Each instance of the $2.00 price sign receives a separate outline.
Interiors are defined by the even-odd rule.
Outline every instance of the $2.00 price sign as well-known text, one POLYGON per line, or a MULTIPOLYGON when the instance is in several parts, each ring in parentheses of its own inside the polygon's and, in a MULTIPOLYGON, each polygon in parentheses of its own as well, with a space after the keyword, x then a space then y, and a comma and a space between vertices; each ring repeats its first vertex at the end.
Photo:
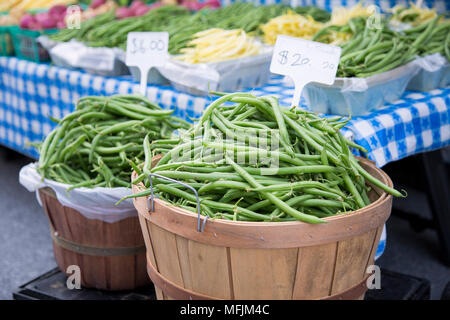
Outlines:
POLYGON ((331 85, 334 83, 341 53, 341 48, 336 46, 321 43, 287 36, 279 35, 277 39, 274 50, 271 63, 270 70, 273 73, 289 76, 294 81, 295 89, 292 105, 298 105, 303 87, 310 82, 316 82, 331 85))
POLYGON ((168 52, 169 36, 167 32, 129 32, 127 40, 126 65, 140 68, 141 79, 140 84, 140 91, 144 96, 146 93, 148 73, 152 67, 163 66, 169 58, 168 52))

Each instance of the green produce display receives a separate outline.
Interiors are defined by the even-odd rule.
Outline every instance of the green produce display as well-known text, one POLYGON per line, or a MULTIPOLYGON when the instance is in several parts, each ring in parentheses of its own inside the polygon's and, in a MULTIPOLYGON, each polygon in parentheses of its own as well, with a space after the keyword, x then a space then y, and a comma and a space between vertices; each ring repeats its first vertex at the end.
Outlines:
POLYGON ((67 41, 74 39, 84 43, 89 46, 94 47, 121 47, 126 48, 127 36, 129 32, 136 32, 157 31, 171 19, 177 21, 183 16, 189 15, 189 11, 184 8, 176 6, 163 6, 150 11, 146 15, 138 17, 132 17, 119 20, 115 19, 115 12, 113 11, 95 17, 86 21, 81 24, 81 29, 65 29, 50 38, 55 41, 67 41))
POLYGON ((89 32, 100 26, 108 23, 115 20, 115 11, 111 11, 106 13, 98 15, 81 23, 80 29, 68 29, 68 28, 60 30, 59 32, 55 34, 50 36, 49 38, 55 41, 61 42, 65 42, 69 41, 73 39, 83 42, 87 40, 86 37, 89 32))
MULTIPOLYGON (((293 11, 298 14, 311 16, 314 20, 325 23, 326 22, 330 20, 331 14, 327 11, 317 7, 313 6, 306 6, 302 7, 297 7, 293 8, 293 11)), ((287 10, 290 7, 286 7, 287 10)))
POLYGON ((40 146, 40 156, 38 170, 44 178, 71 185, 70 189, 81 187, 130 187, 130 177, 132 170, 138 166, 144 157, 143 140, 169 138, 174 130, 181 128, 186 128, 190 125, 179 119, 171 116, 172 110, 165 110, 143 97, 134 95, 117 95, 110 97, 99 97, 89 96, 80 99, 74 112, 59 120, 53 119, 59 124, 47 137, 40 146))
POLYGON ((384 72, 405 64, 415 59, 418 54, 422 56, 438 52, 445 56, 450 62, 450 40, 449 36, 450 30, 450 22, 446 21, 442 22, 442 16, 438 16, 433 19, 418 26, 406 30, 402 32, 398 32, 391 30, 388 24, 388 20, 381 20, 379 28, 376 28, 361 17, 351 19, 347 25, 341 26, 330 25, 321 30, 311 39, 315 41, 328 42, 327 37, 331 31, 346 32, 351 32, 353 35, 350 40, 342 44, 342 51, 337 76, 342 77, 367 77, 384 72))
POLYGON ((309 15, 317 21, 324 22, 329 20, 331 14, 326 11, 315 7, 298 7, 294 8, 282 4, 278 4, 265 6, 255 6, 249 3, 239 3, 239 2, 222 8, 208 12, 208 16, 210 27, 229 29, 241 28, 248 32, 255 32, 260 33, 259 25, 266 23, 271 19, 285 13, 290 10, 303 15, 309 15))
MULTIPOLYGON (((118 20, 114 11, 100 15, 82 23, 81 29, 65 29, 49 37, 56 41, 67 41, 74 39, 82 42, 91 47, 119 47, 125 50, 128 32, 136 32, 167 31, 169 35, 169 53, 178 55, 182 49, 188 47, 189 43, 197 32, 213 28, 227 29, 242 29, 251 35, 262 35, 261 26, 273 18, 284 14, 289 10, 299 14, 308 15, 320 22, 328 22, 331 13, 313 6, 292 8, 286 5, 280 4, 264 6, 256 6, 250 3, 237 2, 214 10, 207 8, 193 12, 181 6, 165 5, 152 10, 143 16, 133 17, 118 20)), ((343 49, 337 75, 341 77, 366 77, 385 72, 414 60, 418 56, 422 56, 438 52, 450 59, 450 22, 444 19, 444 15, 437 15, 423 23, 403 31, 394 31, 389 24, 389 18, 382 16, 376 25, 368 22, 371 17, 357 17, 350 19, 346 25, 333 25, 329 23, 313 37, 313 41, 332 42, 336 33, 341 34, 351 35, 350 39, 340 45, 343 49)))
MULTIPOLYGON (((115 13, 111 12, 101 15, 82 23, 81 30, 74 30, 65 29, 50 38, 56 41, 67 41, 74 39, 82 42, 91 47, 118 47, 126 49, 127 33, 133 32, 167 31, 169 35, 169 52, 176 55, 193 37, 195 33, 212 28, 237 29, 243 29, 247 32, 260 33, 259 26, 272 18, 284 13, 289 7, 285 5, 258 6, 248 3, 235 3, 228 6, 213 10, 206 8, 193 13, 183 7, 177 6, 162 6, 152 10, 143 16, 126 18, 119 20, 115 19, 115 13)), ((314 7, 299 7, 293 9, 296 13, 310 15, 319 21, 325 21, 329 19, 330 14, 324 10, 314 7)))
MULTIPOLYGON (((148 187, 149 183, 147 176, 150 172, 183 182, 196 189, 199 193, 202 214, 214 218, 243 221, 293 221, 298 220, 310 223, 323 223, 321 218, 340 214, 367 206, 370 202, 368 195, 368 182, 395 196, 403 196, 400 192, 385 185, 363 169, 348 148, 365 149, 342 137, 339 131, 346 123, 341 117, 321 118, 313 113, 296 108, 288 109, 280 106, 276 98, 271 96, 257 97, 247 93, 234 93, 224 95, 210 104, 198 122, 177 140, 168 140, 163 148, 164 140, 159 141, 157 146, 145 142, 146 158, 143 168, 138 170, 139 177, 133 183, 144 182, 148 187), (154 168, 150 168, 151 157, 162 152, 162 157, 154 168), (276 167, 268 160, 276 158, 276 167), (272 144, 275 138, 280 143, 272 144)), ((154 177, 153 184, 155 193, 161 198, 179 207, 196 212, 196 196, 184 186, 154 177)), ((150 195, 150 188, 140 193, 128 196, 130 198, 150 195)))

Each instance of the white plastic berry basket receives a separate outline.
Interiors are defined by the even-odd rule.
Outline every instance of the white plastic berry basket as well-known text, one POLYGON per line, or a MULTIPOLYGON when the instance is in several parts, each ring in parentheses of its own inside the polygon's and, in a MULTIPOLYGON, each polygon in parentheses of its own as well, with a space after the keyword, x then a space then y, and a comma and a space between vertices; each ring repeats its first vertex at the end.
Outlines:
POLYGON ((271 46, 263 47, 262 52, 258 55, 218 62, 198 64, 189 64, 172 58, 164 67, 157 68, 163 76, 168 79, 173 87, 180 91, 195 95, 208 95, 209 91, 222 91, 224 92, 256 87, 264 85, 269 80, 270 74, 269 68, 273 49, 271 46))

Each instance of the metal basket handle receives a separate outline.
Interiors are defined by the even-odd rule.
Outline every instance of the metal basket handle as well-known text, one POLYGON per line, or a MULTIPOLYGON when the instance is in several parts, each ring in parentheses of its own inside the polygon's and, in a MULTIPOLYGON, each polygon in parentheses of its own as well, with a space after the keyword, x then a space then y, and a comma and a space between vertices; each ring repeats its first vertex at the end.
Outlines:
POLYGON ((152 179, 153 176, 165 180, 182 185, 193 191, 196 197, 197 201, 197 208, 198 222, 197 231, 199 232, 203 232, 205 227, 206 222, 209 216, 205 216, 205 218, 201 224, 200 203, 200 201, 197 190, 189 185, 174 179, 173 179, 153 173, 150 173, 149 176, 151 195, 147 202, 147 207, 148 211, 153 212, 154 212, 154 197, 152 179))

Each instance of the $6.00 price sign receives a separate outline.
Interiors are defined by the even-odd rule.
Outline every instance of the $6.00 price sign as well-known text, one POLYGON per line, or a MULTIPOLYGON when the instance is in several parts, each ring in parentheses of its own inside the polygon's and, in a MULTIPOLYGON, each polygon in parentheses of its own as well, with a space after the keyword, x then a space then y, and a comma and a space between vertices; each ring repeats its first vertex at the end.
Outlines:
POLYGON ((134 66, 139 68, 141 76, 140 89, 141 94, 145 95, 146 93, 148 73, 152 67, 163 66, 169 58, 168 51, 169 36, 167 32, 128 32, 127 42, 126 63, 127 66, 134 66))
POLYGON ((155 52, 161 52, 165 50, 167 50, 166 45, 166 44, 163 40, 159 39, 134 38, 132 38, 130 52, 134 55, 141 54, 145 55, 146 54, 151 54, 155 52))
POLYGON ((334 82, 339 62, 341 51, 340 47, 282 35, 277 37, 271 63, 270 70, 273 73, 289 76, 294 81, 295 89, 292 105, 298 105, 303 87, 310 82, 315 82, 332 85, 334 82))

